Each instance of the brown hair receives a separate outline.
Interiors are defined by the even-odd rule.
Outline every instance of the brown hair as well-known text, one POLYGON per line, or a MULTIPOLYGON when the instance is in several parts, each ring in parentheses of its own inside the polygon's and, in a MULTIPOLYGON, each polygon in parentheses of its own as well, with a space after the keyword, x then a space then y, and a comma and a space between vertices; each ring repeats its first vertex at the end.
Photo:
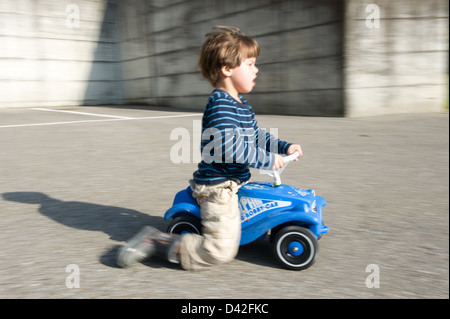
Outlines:
POLYGON ((220 77, 221 69, 224 66, 231 68, 237 67, 247 58, 255 58, 259 56, 260 50, 259 46, 255 39, 244 35, 239 28, 228 26, 214 26, 213 31, 206 34, 206 39, 201 48, 199 62, 199 66, 204 77, 214 86, 216 85, 220 77))

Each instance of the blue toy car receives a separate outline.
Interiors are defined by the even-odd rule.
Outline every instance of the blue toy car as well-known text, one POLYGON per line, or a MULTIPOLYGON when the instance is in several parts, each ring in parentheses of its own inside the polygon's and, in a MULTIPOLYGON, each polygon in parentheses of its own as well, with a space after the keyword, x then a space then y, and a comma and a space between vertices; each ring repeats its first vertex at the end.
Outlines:
MULTIPOLYGON (((292 186, 281 184, 280 173, 286 166, 285 164, 282 169, 275 171, 262 171, 274 177, 275 183, 257 182, 248 183, 241 187, 238 193, 241 215, 242 229, 240 245, 244 245, 259 239, 264 239, 269 233, 276 259, 285 267, 292 270, 302 270, 308 268, 314 263, 318 249, 318 239, 330 230, 323 224, 322 209, 326 204, 325 198, 315 195, 314 190, 304 190, 292 186)), ((168 233, 184 234, 188 232, 202 234, 200 207, 192 196, 192 191, 189 187, 176 194, 173 205, 165 214, 164 220, 172 220, 167 230, 168 233)), ((285 157, 286 164, 296 158, 298 154, 285 157)))

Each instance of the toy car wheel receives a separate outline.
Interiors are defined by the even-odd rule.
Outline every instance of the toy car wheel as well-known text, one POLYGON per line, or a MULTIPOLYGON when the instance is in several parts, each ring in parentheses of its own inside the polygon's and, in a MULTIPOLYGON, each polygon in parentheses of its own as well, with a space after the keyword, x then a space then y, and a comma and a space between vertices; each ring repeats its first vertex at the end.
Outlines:
POLYGON ((167 231, 170 234, 183 234, 188 233, 201 234, 201 230, 202 228, 200 220, 198 218, 189 216, 181 216, 183 217, 178 217, 173 220, 169 225, 167 231))
POLYGON ((314 263, 318 248, 317 240, 314 235, 310 230, 303 227, 295 226, 287 226, 276 233, 273 243, 273 249, 277 260, 285 267, 292 270, 302 270, 308 268, 314 263))

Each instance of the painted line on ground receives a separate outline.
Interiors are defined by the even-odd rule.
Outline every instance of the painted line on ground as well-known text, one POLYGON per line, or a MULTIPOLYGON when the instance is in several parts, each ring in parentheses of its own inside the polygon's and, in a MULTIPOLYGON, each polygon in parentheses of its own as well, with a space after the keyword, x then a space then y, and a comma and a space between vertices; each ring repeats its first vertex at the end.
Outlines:
POLYGON ((204 114, 202 113, 194 113, 192 114, 184 114, 176 115, 158 116, 146 117, 134 118, 134 120, 138 120, 153 119, 158 119, 173 118, 188 117, 201 116, 204 114))
POLYGON ((94 113, 81 112, 77 111, 63 110, 52 109, 42 108, 32 108, 32 110, 42 111, 51 112, 66 113, 73 114, 84 115, 100 117, 104 117, 122 119, 135 119, 131 117, 118 116, 114 115, 110 115, 94 113))
POLYGON ((174 118, 191 117, 204 115, 201 113, 195 113, 193 114, 183 114, 175 115, 159 116, 155 116, 136 118, 118 118, 108 119, 90 120, 70 121, 58 122, 38 123, 22 124, 4 125, 0 126, 0 128, 10 128, 21 127, 44 126, 59 125, 72 124, 85 123, 104 122, 123 121, 144 120, 163 119, 170 118, 174 118))

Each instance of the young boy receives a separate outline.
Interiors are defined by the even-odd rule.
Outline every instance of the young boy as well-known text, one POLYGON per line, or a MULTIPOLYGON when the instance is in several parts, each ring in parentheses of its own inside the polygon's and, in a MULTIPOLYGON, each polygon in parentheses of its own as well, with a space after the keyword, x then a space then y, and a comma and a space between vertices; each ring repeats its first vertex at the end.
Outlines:
POLYGON ((214 87, 203 115, 201 148, 202 160, 190 183, 194 197, 200 205, 202 218, 202 236, 196 234, 174 235, 163 233, 150 226, 146 227, 120 249, 117 261, 120 267, 124 267, 147 259, 153 255, 159 255, 174 263, 180 263, 183 268, 189 270, 199 270, 230 261, 236 256, 239 246, 241 230, 240 214, 237 193, 240 187, 250 179, 250 167, 277 170, 285 164, 282 156, 276 153, 290 155, 297 151, 302 156, 301 145, 280 141, 257 126, 252 108, 240 94, 250 92, 255 85, 258 69, 255 65, 260 49, 255 40, 242 34, 238 28, 230 27, 216 26, 212 32, 208 33, 201 49, 199 65, 203 75, 214 87))

